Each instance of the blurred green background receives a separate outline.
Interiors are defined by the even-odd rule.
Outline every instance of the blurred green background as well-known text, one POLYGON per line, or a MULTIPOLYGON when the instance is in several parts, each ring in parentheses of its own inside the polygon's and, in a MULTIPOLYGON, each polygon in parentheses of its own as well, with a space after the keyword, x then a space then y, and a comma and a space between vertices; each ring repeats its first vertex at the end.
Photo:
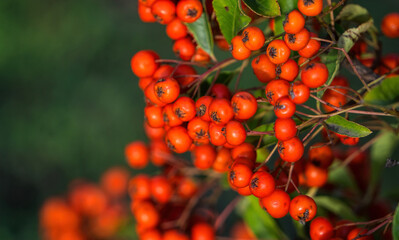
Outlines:
MULTIPOLYGON (((164 58, 174 57, 171 50, 172 43, 166 36, 165 27, 158 24, 148 24, 140 22, 137 13, 137 0, 66 0, 62 1, 44 0, 0 0, 0 6, 0 197, 0 239, 37 239, 38 220, 37 211, 44 199, 50 196, 64 193, 70 181, 75 178, 84 178, 95 182, 104 170, 113 165, 124 165, 123 149, 127 142, 137 139, 145 140, 142 113, 144 105, 143 96, 137 85, 137 79, 130 71, 130 58, 136 52, 143 49, 154 49, 164 58)), ((399 9, 397 0, 382 1, 355 1, 368 8, 373 15, 378 26, 386 13, 399 9)), ((384 52, 399 52, 397 41, 384 38, 383 42, 389 46, 384 48, 384 52)))

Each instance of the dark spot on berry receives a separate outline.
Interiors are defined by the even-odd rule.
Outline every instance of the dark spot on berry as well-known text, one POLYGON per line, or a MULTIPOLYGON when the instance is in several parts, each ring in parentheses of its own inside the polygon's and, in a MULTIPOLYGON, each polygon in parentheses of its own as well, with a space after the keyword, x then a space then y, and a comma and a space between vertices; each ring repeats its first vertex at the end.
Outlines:
POLYGON ((248 31, 244 31, 243 35, 244 33, 244 35, 242 39, 243 44, 244 43, 248 41, 249 40, 248 31))
POLYGON ((260 60, 260 57, 258 57, 255 59, 255 63, 258 64, 260 60))
POLYGON ((236 174, 235 171, 230 171, 230 179, 233 183, 236 178, 236 174))
POLYGON ((218 116, 217 112, 211 112, 210 118, 214 121, 216 122, 220 122, 221 118, 218 116))
POLYGON ((283 155, 284 155, 284 148, 285 150, 283 143, 281 142, 279 143, 278 144, 278 149, 277 149, 280 154, 283 155))
POLYGON ((299 222, 303 225, 304 225, 309 217, 309 213, 310 214, 308 209, 306 209, 302 215, 303 216, 298 216, 299 222))
POLYGON ((186 15, 190 17, 194 18, 196 17, 198 13, 197 9, 193 8, 189 8, 187 11, 187 14, 186 15))
POLYGON ((312 68, 316 65, 313 63, 309 64, 305 67, 305 70, 313 69, 312 68))
POLYGON ((233 108, 234 113, 236 113, 236 115, 239 111, 240 110, 239 107, 238 107, 236 102, 233 102, 232 106, 233 108))
POLYGON ((295 34, 288 34, 288 41, 291 43, 295 43, 296 42, 296 38, 295 34))
POLYGON ((169 122, 169 119, 167 114, 165 112, 163 115, 163 119, 166 124, 170 123, 169 122))
POLYGON ((205 115, 207 107, 205 106, 207 105, 201 104, 199 108, 197 110, 197 116, 201 117, 205 115))
POLYGON ((226 129, 224 126, 221 130, 223 136, 226 136, 226 129))
POLYGON ((286 14, 286 16, 282 24, 283 24, 284 27, 289 21, 288 18, 288 14, 286 14))
POLYGON ((266 93, 266 97, 270 103, 273 99, 274 93, 271 91, 267 91, 266 93))
POLYGON ((233 45, 230 45, 229 47, 229 51, 232 52, 233 50, 233 45))
POLYGON ((176 116, 178 116, 178 118, 184 118, 186 114, 186 113, 179 108, 178 107, 175 111, 176 116))
POLYGON ((207 135, 207 131, 206 133, 203 129, 198 130, 200 131, 195 132, 196 136, 196 138, 200 139, 205 137, 207 135))
POLYGON ((281 102, 277 102, 274 108, 275 110, 280 109, 281 110, 283 110, 287 107, 285 105, 280 103, 281 102))
POLYGON ((289 95, 291 99, 294 99, 295 98, 295 94, 293 90, 294 89, 290 89, 289 91, 289 95))
POLYGON ((157 80, 156 83, 163 82, 167 80, 165 78, 161 78, 157 80))
POLYGON ((275 47, 271 47, 269 50, 269 53, 268 53, 271 58, 273 58, 277 57, 277 49, 275 47))
POLYGON ((167 141, 167 145, 169 149, 174 150, 175 150, 175 146, 168 140, 167 141))
POLYGON ((251 188, 253 189, 257 189, 258 188, 258 184, 259 180, 256 176, 256 178, 252 179, 250 185, 251 183, 251 188))
POLYGON ((156 93, 159 98, 162 97, 163 93, 164 94, 166 93, 164 92, 162 87, 157 87, 156 89, 156 93))
POLYGON ((314 4, 314 0, 304 0, 304 4, 306 7, 310 6, 314 4))
POLYGON ((282 71, 281 69, 281 65, 277 65, 275 72, 277 76, 278 77, 279 77, 282 71))

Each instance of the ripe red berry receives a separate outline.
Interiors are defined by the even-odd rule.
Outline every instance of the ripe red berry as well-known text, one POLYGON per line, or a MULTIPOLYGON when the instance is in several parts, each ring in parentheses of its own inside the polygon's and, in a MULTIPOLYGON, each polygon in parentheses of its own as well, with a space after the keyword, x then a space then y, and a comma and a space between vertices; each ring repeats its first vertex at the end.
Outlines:
POLYGON ((209 141, 208 138, 209 122, 205 121, 198 117, 196 117, 189 121, 189 122, 187 126, 188 133, 191 138, 196 141, 204 142, 204 140, 209 141))
POLYGON ((278 189, 275 189, 271 194, 265 197, 260 200, 262 204, 262 205, 269 214, 274 218, 281 218, 285 216, 286 216, 289 211, 290 201, 290 197, 287 193, 282 190, 278 189))
POLYGON ((276 65, 270 61, 266 54, 262 54, 252 60, 251 65, 254 73, 260 82, 265 83, 266 83, 276 78, 276 65))
POLYGON ((173 50, 175 54, 181 58, 182 60, 187 61, 191 60, 191 59, 194 55, 196 50, 195 45, 190 38, 186 37, 184 38, 183 38, 176 40, 173 46, 173 50))
POLYGON ((147 175, 143 174, 139 174, 134 177, 129 181, 128 186, 128 192, 130 197, 135 200, 145 200, 150 198, 151 196, 151 192, 150 179, 147 175))
POLYGON ((227 143, 232 144, 230 145, 236 146, 241 144, 245 141, 246 137, 246 131, 242 124, 240 122, 236 121, 229 121, 226 125, 226 137, 227 143))
POLYGON ((248 49, 253 51, 258 50, 264 45, 265 41, 265 37, 262 31, 258 27, 252 26, 244 29, 241 35, 244 46, 248 49))
POLYGON ((323 0, 299 0, 297 5, 300 12, 305 15, 308 16, 316 16, 320 14, 323 8, 323 0))
POLYGON ((137 76, 141 78, 146 77, 151 77, 158 67, 160 65, 155 61, 160 58, 159 57, 157 53, 151 50, 143 50, 138 52, 132 57, 131 62, 131 66, 133 73, 137 76))
POLYGON ((172 1, 168 0, 157 0, 152 4, 151 9, 153 15, 158 22, 162 24, 167 24, 171 22, 175 17, 176 8, 174 3, 172 1))
POLYGON ((156 128, 163 127, 164 125, 164 121, 163 114, 162 110, 164 109, 162 107, 152 106, 148 106, 144 108, 144 112, 145 118, 149 126, 156 128))
POLYGON ((178 127, 173 127, 168 130, 166 136, 166 142, 169 148, 177 153, 183 153, 189 150, 190 146, 191 146, 192 140, 188 134, 186 129, 185 128, 181 126, 176 126, 178 127))
POLYGON ((193 225, 191 229, 191 239, 194 240, 214 240, 215 238, 215 230, 213 226, 207 223, 203 222, 198 222, 193 225))
POLYGON ((229 100, 222 98, 218 98, 220 99, 214 99, 209 106, 208 114, 212 122, 218 124, 223 125, 228 123, 234 116, 234 112, 229 100))
POLYGON ((327 240, 331 239, 334 233, 334 229, 332 224, 327 218, 323 217, 317 217, 311 222, 310 227, 310 235, 312 240, 327 240))
POLYGON ((334 159, 334 155, 332 151, 331 147, 323 143, 316 143, 310 147, 308 154, 309 158, 309 161, 314 165, 323 168, 328 168, 332 163, 334 159))
POLYGON ((306 102, 309 99, 310 95, 310 91, 309 87, 302 83, 304 82, 300 81, 297 81, 290 84, 289 97, 295 104, 302 104, 306 102))
POLYGON ((361 228, 356 228, 352 230, 348 233, 347 240, 372 240, 375 239, 371 236, 373 235, 362 236, 364 237, 360 237, 358 236, 363 235, 367 233, 368 231, 367 229, 361 228))
POLYGON ((308 65, 302 70, 301 74, 301 78, 302 82, 310 88, 316 88, 321 86, 327 81, 328 77, 328 70, 325 64, 321 63, 313 63, 308 65))
POLYGON ((274 179, 272 175, 266 171, 257 171, 252 175, 249 186, 250 188, 251 193, 255 196, 259 198, 263 198, 269 196, 275 189, 275 183, 274 179))
POLYGON ((283 27, 285 32, 289 34, 295 34, 302 30, 304 28, 305 24, 305 19, 301 13, 297 10, 294 10, 287 14, 285 19, 283 22, 283 27))
POLYGON ((265 91, 266 97, 270 104, 275 105, 277 100, 283 97, 288 96, 290 87, 290 85, 288 81, 280 79, 275 80, 271 81, 266 85, 265 91))
POLYGON ((178 118, 184 122, 185 122, 189 121, 195 117, 196 113, 195 109, 195 105, 194 100, 191 99, 191 98, 185 96, 178 98, 173 104, 173 111, 178 118))
POLYGON ((279 141, 278 146, 278 151, 281 159, 288 162, 295 162, 299 160, 300 160, 303 155, 304 151, 304 147, 302 141, 297 137, 295 137, 285 141, 279 141))
MULTIPOLYGON (((321 46, 320 42, 314 39, 310 39, 306 45, 306 46, 298 50, 299 55, 306 58, 310 58, 314 56, 319 50, 321 46)), ((312 38, 312 33, 311 36, 312 38)))
POLYGON ((275 136, 279 141, 285 141, 290 139, 296 136, 297 132, 296 124, 294 120, 291 118, 284 118, 286 119, 277 118, 274 124, 274 128, 275 136))
POLYGON ((176 18, 173 20, 168 24, 167 23, 166 32, 167 34, 169 38, 170 38, 173 40, 177 40, 184 37, 188 34, 188 31, 186 25, 182 23, 182 21, 177 18, 176 18))
POLYGON ((162 78, 156 81, 156 83, 154 86, 154 90, 159 100, 165 103, 171 103, 175 101, 179 95, 180 93, 180 86, 178 82, 173 78, 169 77, 165 78, 162 78))
POLYGON ((152 13, 151 8, 152 7, 145 6, 143 3, 142 5, 139 1, 138 8, 138 14, 141 21, 149 23, 154 22, 156 22, 156 20, 152 13))
POLYGON ((180 1, 178 2, 176 7, 177 15, 180 20, 184 22, 191 23, 197 20, 201 15, 203 11, 203 8, 200 0, 184 0, 184 1, 180 1))
POLYGON ((304 28, 295 34, 287 34, 284 36, 284 40, 288 47, 289 48, 294 51, 299 51, 307 46, 310 40, 310 32, 305 28, 304 28))
POLYGON ((210 91, 210 95, 215 98, 225 98, 229 100, 231 97, 231 93, 229 89, 225 84, 217 83, 212 86, 210 91))
POLYGON ((131 143, 126 146, 125 151, 125 156, 129 165, 133 168, 135 168, 139 169, 144 168, 147 164, 149 159, 149 155, 147 146, 142 142, 141 141, 137 141, 131 143))
POLYGON ((236 162, 238 163, 234 163, 229 173, 229 180, 232 185, 238 188, 242 188, 248 186, 251 180, 252 174, 252 167, 250 166, 246 163, 240 162, 236 162))
POLYGON ((147 99, 149 104, 154 105, 161 107, 166 105, 167 104, 161 101, 160 101, 156 94, 155 90, 154 92, 154 86, 155 88, 156 81, 153 81, 148 84, 149 85, 145 88, 144 92, 144 96, 145 95, 147 99))
POLYGON ((291 51, 290 50, 287 46, 284 41, 279 39, 276 39, 269 43, 269 44, 266 51, 267 55, 268 56, 270 61, 275 64, 281 64, 285 62, 289 59, 291 51))
POLYGON ((197 116, 201 118, 202 120, 207 121, 211 121, 208 111, 209 110, 209 106, 213 100, 213 98, 209 96, 202 96, 197 100, 195 104, 196 112, 197 116))
POLYGON ((398 38, 399 36, 399 13, 394 12, 386 15, 384 17, 381 24, 381 29, 384 35, 390 38, 398 38))
POLYGON ((217 155, 213 165, 213 170, 217 172, 222 173, 226 172, 228 170, 228 166, 231 164, 232 160, 231 154, 229 149, 222 147, 217 151, 217 155))
POLYGON ((172 127, 181 125, 184 122, 178 118, 173 110, 173 104, 167 104, 163 109, 163 120, 166 126, 168 126, 172 127))
POLYGON ((292 59, 288 59, 285 63, 278 65, 277 64, 276 70, 276 74, 277 78, 280 78, 289 81, 293 81, 297 77, 299 70, 298 64, 293 60, 292 59))
POLYGON ((306 195, 299 195, 291 199, 289 212, 292 218, 297 221, 301 221, 303 223, 307 222, 311 220, 315 217, 317 211, 317 207, 315 201, 310 197, 306 195))
POLYGON ((196 146, 193 151, 193 156, 194 166, 199 169, 204 170, 209 169, 213 164, 216 158, 216 151, 213 146, 209 145, 210 144, 206 144, 204 145, 196 146))
POLYGON ((326 169, 318 167, 310 163, 308 163, 305 168, 304 176, 306 181, 306 185, 310 187, 321 187, 327 182, 328 176, 328 172, 326 169))
POLYGON ((169 201, 172 196, 173 192, 172 187, 169 181, 163 176, 156 176, 151 179, 151 193, 154 199, 158 202, 162 204, 169 202, 169 201))
POLYGON ((252 51, 247 48, 246 48, 241 38, 241 36, 234 36, 231 42, 231 52, 233 57, 238 60, 242 60, 246 59, 250 56, 251 52, 252 51))
POLYGON ((296 109, 296 105, 290 100, 288 96, 284 96, 286 97, 279 98, 276 103, 274 107, 274 112, 277 118, 291 118, 295 113, 296 109))
POLYGON ((211 122, 209 126, 209 133, 208 131, 210 141, 213 145, 217 146, 221 146, 225 144, 226 142, 226 129, 225 125, 221 125, 211 122))
POLYGON ((256 152, 255 148, 252 144, 248 143, 244 143, 240 144, 242 145, 236 146, 232 149, 231 150, 231 155, 233 159, 238 159, 236 158, 242 157, 248 159, 254 163, 255 163, 256 157, 256 152))
POLYGON ((235 113, 235 118, 241 120, 245 120, 249 119, 256 113, 257 109, 257 102, 255 98, 251 93, 242 91, 244 92, 238 92, 232 97, 231 102, 231 106, 233 107, 234 115, 235 113))

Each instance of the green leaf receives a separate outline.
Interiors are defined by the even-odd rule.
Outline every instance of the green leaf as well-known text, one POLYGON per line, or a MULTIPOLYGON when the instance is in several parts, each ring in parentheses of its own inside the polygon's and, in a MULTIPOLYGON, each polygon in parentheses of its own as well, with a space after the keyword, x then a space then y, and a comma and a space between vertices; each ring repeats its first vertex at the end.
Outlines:
POLYGON ((231 43, 232 38, 237 35, 238 32, 249 24, 251 20, 251 18, 247 16, 242 14, 238 5, 238 0, 218 0, 213 2, 214 10, 216 14, 216 18, 219 24, 221 31, 227 42, 231 43))
POLYGON ((274 218, 273 218, 265 211, 260 207, 259 203, 259 199, 253 196, 249 196, 244 198, 243 198, 238 207, 239 214, 243 216, 244 220, 251 229, 258 239, 267 239, 271 240, 278 239, 287 239, 281 231, 274 218))
MULTIPOLYGON (((339 38, 337 42, 337 47, 344 49, 347 53, 351 49, 359 38, 360 38, 361 34, 369 30, 373 26, 373 19, 371 19, 366 22, 362 24, 355 28, 351 28, 345 31, 339 38)), ((341 62, 345 59, 345 54, 341 51, 335 49, 331 49, 327 55, 323 59, 329 71, 329 77, 327 83, 325 84, 330 85, 332 81, 338 72, 340 67, 341 62)), ((325 90, 323 90, 316 93, 319 98, 323 95, 325 90)))
POLYGON ((200 18, 194 22, 192 23, 186 23, 187 29, 191 32, 199 46, 212 57, 214 56, 213 50, 214 46, 214 44, 212 32, 209 21, 207 15, 208 14, 202 14, 200 18))
POLYGON ((283 27, 283 22, 285 18, 285 16, 275 17, 274 33, 275 36, 280 34, 284 32, 285 31, 283 27))
POLYGON ((354 213, 350 207, 344 202, 336 198, 335 198, 328 196, 316 196, 312 199, 314 199, 318 207, 322 207, 330 211, 336 215, 344 219, 347 219, 352 221, 356 221, 357 219, 356 215, 354 213))
POLYGON ((395 240, 399 240, 399 205, 398 205, 395 211, 393 218, 392 232, 393 238, 395 240))
POLYGON ((286 14, 297 8, 297 4, 298 0, 278 0, 279 6, 280 4, 281 12, 282 14, 286 14))
POLYGON ((349 21, 353 21, 359 23, 363 23, 369 20, 371 17, 368 11, 368 10, 361 6, 356 4, 348 4, 342 8, 341 12, 337 15, 336 20, 349 21))
POLYGON ((270 18, 280 16, 281 14, 279 3, 275 0, 255 0, 257 1, 251 0, 243 0, 243 1, 247 7, 257 14, 264 17, 268 17, 270 18))
POLYGON ((264 162, 267 157, 270 153, 268 149, 265 147, 261 148, 258 148, 256 151, 256 162, 260 162, 260 163, 264 162))
POLYGON ((348 120, 338 115, 336 115, 331 117, 326 120, 325 121, 329 130, 333 131, 342 135, 348 136, 351 137, 364 137, 372 133, 372 131, 365 127, 357 123, 348 120))
POLYGON ((364 98, 365 102, 373 104, 382 105, 384 106, 389 105, 395 103, 399 101, 399 76, 394 76, 396 77, 391 77, 387 78, 381 82, 381 84, 375 87, 369 92, 365 94, 364 98))
POLYGON ((387 158, 391 158, 395 150, 399 144, 399 137, 392 132, 388 131, 383 131, 379 134, 382 134, 374 144, 371 148, 371 171, 370 182, 368 188, 367 195, 366 193, 366 198, 371 199, 374 191, 378 183, 381 179, 381 175, 386 162, 387 158))

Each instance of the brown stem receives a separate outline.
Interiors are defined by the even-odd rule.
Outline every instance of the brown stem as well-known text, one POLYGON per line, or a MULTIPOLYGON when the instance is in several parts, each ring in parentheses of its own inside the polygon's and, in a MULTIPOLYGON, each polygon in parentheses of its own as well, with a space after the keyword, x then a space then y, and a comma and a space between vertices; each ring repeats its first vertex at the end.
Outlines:
POLYGON ((288 180, 285 187, 285 191, 287 192, 289 185, 292 179, 292 174, 295 164, 296 163, 291 163, 290 169, 289 171, 288 180))
POLYGON ((220 228, 223 224, 227 218, 231 213, 234 209, 237 204, 241 198, 240 196, 239 196, 234 199, 226 206, 222 212, 217 218, 214 225, 214 229, 216 230, 220 228))
POLYGON ((271 152, 270 152, 268 156, 263 163, 262 163, 253 171, 256 172, 262 167, 266 164, 267 164, 267 163, 271 158, 275 151, 277 150, 278 145, 277 143, 271 152))

